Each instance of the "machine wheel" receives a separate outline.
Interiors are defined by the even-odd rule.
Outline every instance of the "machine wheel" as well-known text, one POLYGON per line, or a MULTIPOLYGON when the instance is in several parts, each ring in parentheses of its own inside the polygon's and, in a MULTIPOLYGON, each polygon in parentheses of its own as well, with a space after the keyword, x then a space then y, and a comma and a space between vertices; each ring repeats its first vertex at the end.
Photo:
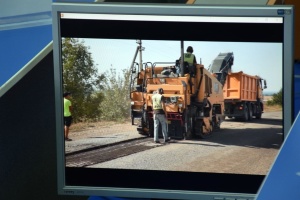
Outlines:
POLYGON ((202 120, 196 120, 195 122, 194 131, 195 135, 200 136, 202 133, 203 135, 203 124, 202 120))
POLYGON ((148 136, 150 137, 154 137, 154 124, 153 120, 149 120, 149 129, 148 136))
POLYGON ((138 131, 138 132, 140 135, 144 135, 147 136, 148 134, 142 131, 138 131))
POLYGON ((190 130, 188 130, 184 135, 184 139, 187 140, 194 138, 193 137, 192 131, 190 130))
POLYGON ((146 136, 148 136, 149 133, 148 132, 144 130, 145 124, 140 124, 142 125, 138 125, 137 132, 138 130, 138 134, 146 136))
POLYGON ((193 119, 192 117, 188 117, 187 126, 184 136, 184 139, 192 139, 194 135, 193 132, 192 128, 193 126, 193 119))

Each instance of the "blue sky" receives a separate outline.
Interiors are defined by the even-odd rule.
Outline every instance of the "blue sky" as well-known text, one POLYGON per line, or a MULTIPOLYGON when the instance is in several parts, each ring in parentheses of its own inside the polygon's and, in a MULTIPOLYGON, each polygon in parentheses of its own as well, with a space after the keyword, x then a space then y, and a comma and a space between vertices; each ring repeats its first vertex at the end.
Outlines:
MULTIPOLYGON (((198 64, 201 60, 205 68, 208 68, 209 66, 219 53, 228 52, 234 52, 234 64, 232 68, 233 72, 237 72, 242 71, 250 75, 257 75, 267 80, 268 87, 264 92, 278 92, 282 86, 282 44, 276 43, 261 43, 229 42, 202 42, 186 41, 184 44, 184 51, 187 46, 193 46, 198 64)), ((90 51, 97 66, 100 73, 107 71, 111 67, 115 68, 120 74, 122 69, 128 69, 133 59, 137 45, 136 40, 122 40, 100 39, 84 39, 85 45, 90 47, 90 51)), ((155 41, 143 40, 142 45, 145 49, 142 54, 143 62, 173 62, 180 57, 180 41, 155 41)), ((138 62, 139 57, 135 60, 138 62)))

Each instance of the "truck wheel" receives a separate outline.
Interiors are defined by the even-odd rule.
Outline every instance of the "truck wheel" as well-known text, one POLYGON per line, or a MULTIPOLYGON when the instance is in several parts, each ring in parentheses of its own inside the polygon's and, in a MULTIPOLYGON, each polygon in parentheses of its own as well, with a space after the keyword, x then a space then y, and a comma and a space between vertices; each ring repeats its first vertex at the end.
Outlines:
POLYGON ((262 113, 260 112, 256 114, 256 119, 261 119, 262 113))
POLYGON ((256 116, 256 119, 261 119, 262 113, 262 108, 260 104, 257 108, 257 112, 255 116, 256 116))
POLYGON ((248 115, 248 119, 250 122, 253 118, 253 110, 251 105, 249 105, 248 109, 248 113, 249 117, 248 115))
POLYGON ((249 110, 247 105, 245 105, 244 110, 244 114, 243 119, 244 121, 248 121, 249 119, 249 110))

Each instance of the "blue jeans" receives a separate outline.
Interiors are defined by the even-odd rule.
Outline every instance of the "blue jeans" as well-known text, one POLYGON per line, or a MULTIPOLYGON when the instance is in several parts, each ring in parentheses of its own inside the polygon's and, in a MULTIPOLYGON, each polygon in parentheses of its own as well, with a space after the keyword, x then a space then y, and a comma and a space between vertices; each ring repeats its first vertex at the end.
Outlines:
POLYGON ((154 141, 158 141, 159 139, 158 134, 159 136, 159 128, 160 124, 162 128, 162 132, 164 139, 165 142, 168 138, 167 129, 167 122, 166 118, 164 114, 154 114, 153 119, 154 117, 154 141))

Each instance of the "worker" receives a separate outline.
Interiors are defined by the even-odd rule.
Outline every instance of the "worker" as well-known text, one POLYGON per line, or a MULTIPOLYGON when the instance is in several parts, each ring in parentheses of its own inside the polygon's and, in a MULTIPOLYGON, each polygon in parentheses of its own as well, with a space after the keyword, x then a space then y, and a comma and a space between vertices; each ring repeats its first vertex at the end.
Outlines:
POLYGON ((65 140, 67 141, 71 141, 71 139, 69 137, 69 130, 72 123, 72 104, 70 98, 71 100, 71 94, 70 92, 66 92, 63 94, 64 106, 64 130, 65 140))
POLYGON ((188 46, 186 50, 186 53, 184 53, 184 63, 185 61, 188 65, 188 69, 186 69, 190 74, 193 77, 195 75, 196 67, 197 64, 195 55, 193 53, 193 48, 192 46, 188 46))
POLYGON ((167 125, 166 112, 163 94, 164 92, 162 88, 160 88, 156 91, 158 92, 152 96, 152 107, 153 111, 154 129, 154 142, 156 143, 160 143, 158 133, 159 135, 159 127, 161 126, 164 142, 165 143, 169 142, 170 140, 168 137, 167 129, 167 125))

